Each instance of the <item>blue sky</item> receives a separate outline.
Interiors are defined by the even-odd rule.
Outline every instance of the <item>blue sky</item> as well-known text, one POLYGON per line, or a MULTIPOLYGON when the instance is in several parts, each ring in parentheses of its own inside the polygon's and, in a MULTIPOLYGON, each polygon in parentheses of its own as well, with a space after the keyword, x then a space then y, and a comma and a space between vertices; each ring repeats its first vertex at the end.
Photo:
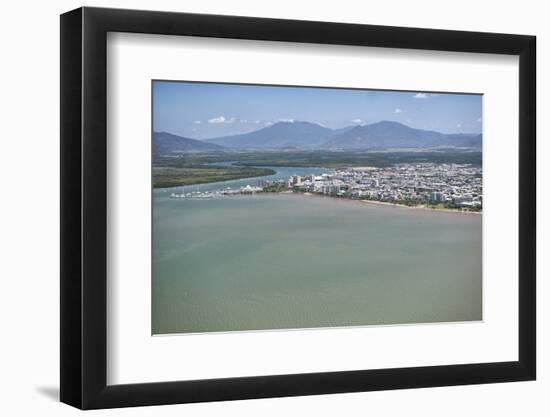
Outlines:
POLYGON ((201 139, 250 132, 284 120, 308 121, 332 128, 338 128, 351 125, 368 124, 383 120, 397 121, 416 128, 434 130, 446 133, 480 133, 482 128, 482 96, 462 94, 435 94, 423 92, 404 92, 303 87, 289 87, 208 83, 153 81, 153 130, 164 131, 187 137, 201 139))

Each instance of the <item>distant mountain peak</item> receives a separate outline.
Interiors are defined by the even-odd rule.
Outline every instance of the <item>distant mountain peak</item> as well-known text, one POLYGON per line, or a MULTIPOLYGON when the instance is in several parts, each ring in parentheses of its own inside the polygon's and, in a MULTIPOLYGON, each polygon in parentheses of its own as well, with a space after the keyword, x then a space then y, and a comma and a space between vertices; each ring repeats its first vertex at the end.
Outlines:
POLYGON ((154 155, 165 155, 177 152, 188 152, 211 151, 224 150, 222 146, 180 136, 164 131, 153 132, 153 151, 154 155))
POLYGON ((317 147, 328 139, 334 132, 330 129, 315 123, 305 121, 291 120, 282 120, 258 130, 248 133, 215 138, 206 140, 205 142, 216 144, 231 148, 279 148, 302 147, 306 148, 317 147))
POLYGON ((364 126, 372 125, 389 126, 404 126, 402 127, 410 128, 410 127, 402 123, 396 121, 382 120, 380 121, 363 125, 364 126))
POLYGON ((443 146, 472 147, 476 148, 481 147, 481 134, 445 134, 430 130, 417 129, 395 121, 381 121, 375 123, 357 126, 351 129, 344 131, 333 136, 324 144, 325 147, 332 148, 366 149, 371 148, 392 148, 401 147, 405 148, 418 147, 436 147, 443 146))

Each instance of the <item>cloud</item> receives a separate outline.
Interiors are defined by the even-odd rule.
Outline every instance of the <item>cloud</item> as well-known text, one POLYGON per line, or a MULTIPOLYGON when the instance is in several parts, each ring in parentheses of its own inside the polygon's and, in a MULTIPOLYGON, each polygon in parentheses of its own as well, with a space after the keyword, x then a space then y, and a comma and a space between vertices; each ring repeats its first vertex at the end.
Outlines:
POLYGON ((429 98, 429 94, 423 93, 418 93, 413 96, 416 99, 427 99, 429 98))
POLYGON ((460 123, 459 123, 455 126, 458 128, 462 128, 462 124, 460 123))
POLYGON ((395 108, 394 112, 397 113, 401 113, 404 111, 400 108, 395 108))
POLYGON ((436 93, 424 93, 420 92, 413 95, 413 98, 418 99, 427 99, 437 97, 438 97, 442 94, 436 93))
POLYGON ((223 116, 218 116, 220 117, 215 117, 208 120, 208 123, 214 124, 227 123, 233 123, 235 120, 235 118, 231 117, 232 118, 227 118, 223 116))
POLYGON ((294 123, 295 120, 293 119, 286 118, 282 118, 277 120, 279 122, 294 123))
POLYGON ((350 122, 354 123, 359 124, 363 122, 363 120, 359 118, 355 119, 354 119, 350 121, 350 122))
POLYGON ((195 120, 191 123, 196 124, 200 124, 203 122, 200 120, 195 120))

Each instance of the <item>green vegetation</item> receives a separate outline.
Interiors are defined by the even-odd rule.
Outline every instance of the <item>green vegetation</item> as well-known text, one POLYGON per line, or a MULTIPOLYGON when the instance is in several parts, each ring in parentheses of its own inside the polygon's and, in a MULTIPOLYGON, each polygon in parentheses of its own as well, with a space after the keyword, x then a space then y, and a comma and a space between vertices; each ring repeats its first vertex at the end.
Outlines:
POLYGON ((276 172, 266 168, 242 167, 206 167, 202 166, 194 167, 153 166, 153 187, 157 188, 181 186, 231 180, 253 177, 272 175, 276 172))
POLYGON ((460 211, 479 212, 483 211, 481 207, 468 207, 466 208, 458 205, 451 202, 446 202, 448 203, 431 204, 427 204, 426 207, 437 209, 457 210, 460 211))
POLYGON ((453 203, 449 202, 434 203, 426 201, 415 199, 408 199, 388 201, 380 200, 381 199, 365 196, 359 199, 364 200, 378 202, 385 202, 385 203, 398 205, 410 207, 416 207, 421 205, 426 208, 442 210, 460 211, 475 212, 481 212, 483 208, 479 207, 463 207, 453 203))
POLYGON ((231 161, 240 166, 276 166, 337 168, 355 166, 368 166, 381 167, 388 166, 398 163, 419 163, 423 162, 436 163, 452 163, 482 165, 482 154, 478 151, 470 151, 455 149, 432 149, 434 150, 398 151, 344 151, 324 150, 252 151, 235 151, 225 152, 184 154, 178 157, 166 157, 158 160, 164 163, 168 160, 186 165, 203 165, 209 163, 217 163, 231 161))
POLYGON ((284 183, 274 183, 272 184, 264 187, 262 192, 269 193, 277 193, 289 190, 288 186, 284 183))
POLYGON ((436 151, 414 152, 363 152, 357 151, 353 152, 335 151, 302 151, 289 153, 270 153, 241 155, 233 161, 238 161, 239 165, 256 166, 278 166, 311 167, 339 168, 357 166, 365 166, 382 167, 400 163, 419 163, 423 162, 434 163, 467 163, 481 165, 481 152, 473 152, 449 151, 444 152, 436 151))
POLYGON ((481 165, 482 161, 482 152, 453 149, 447 149, 383 151, 346 151, 324 150, 294 150, 231 151, 223 152, 217 151, 205 152, 183 153, 171 156, 156 156, 153 163, 153 184, 155 188, 206 183, 269 175, 276 173, 267 167, 287 166, 294 167, 315 167, 334 168, 362 166, 384 167, 399 163, 451 163, 481 165))

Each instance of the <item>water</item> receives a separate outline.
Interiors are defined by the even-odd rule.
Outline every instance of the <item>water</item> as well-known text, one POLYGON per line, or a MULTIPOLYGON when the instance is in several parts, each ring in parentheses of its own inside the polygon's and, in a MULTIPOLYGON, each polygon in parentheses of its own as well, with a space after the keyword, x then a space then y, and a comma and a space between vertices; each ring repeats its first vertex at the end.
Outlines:
MULTIPOLYGON (((266 180, 274 181, 283 179, 286 180, 292 175, 299 175, 304 176, 313 174, 318 175, 331 171, 324 168, 285 167, 275 167, 268 166, 260 168, 268 168, 274 170, 276 173, 272 175, 218 182, 196 185, 191 185, 183 187, 174 187, 154 190, 154 195, 159 196, 165 193, 178 192, 185 190, 185 192, 198 191, 205 192, 210 191, 218 191, 225 188, 230 187, 234 189, 249 185, 258 185, 261 181, 266 180)), ((208 164, 214 166, 224 166, 231 165, 233 162, 223 162, 221 163, 214 163, 208 164)))
MULTIPOLYGON (((325 327, 480 320, 482 311, 481 246, 481 216, 384 206, 327 197, 281 194, 265 194, 208 199, 169 199, 167 193, 156 190, 154 194, 153 302, 153 334, 325 327)), ((232 187, 249 184, 251 180, 228 181, 232 187)), ((299 168, 285 168, 281 176, 299 173, 299 168)), ((214 191, 219 184, 208 184, 214 191)))

